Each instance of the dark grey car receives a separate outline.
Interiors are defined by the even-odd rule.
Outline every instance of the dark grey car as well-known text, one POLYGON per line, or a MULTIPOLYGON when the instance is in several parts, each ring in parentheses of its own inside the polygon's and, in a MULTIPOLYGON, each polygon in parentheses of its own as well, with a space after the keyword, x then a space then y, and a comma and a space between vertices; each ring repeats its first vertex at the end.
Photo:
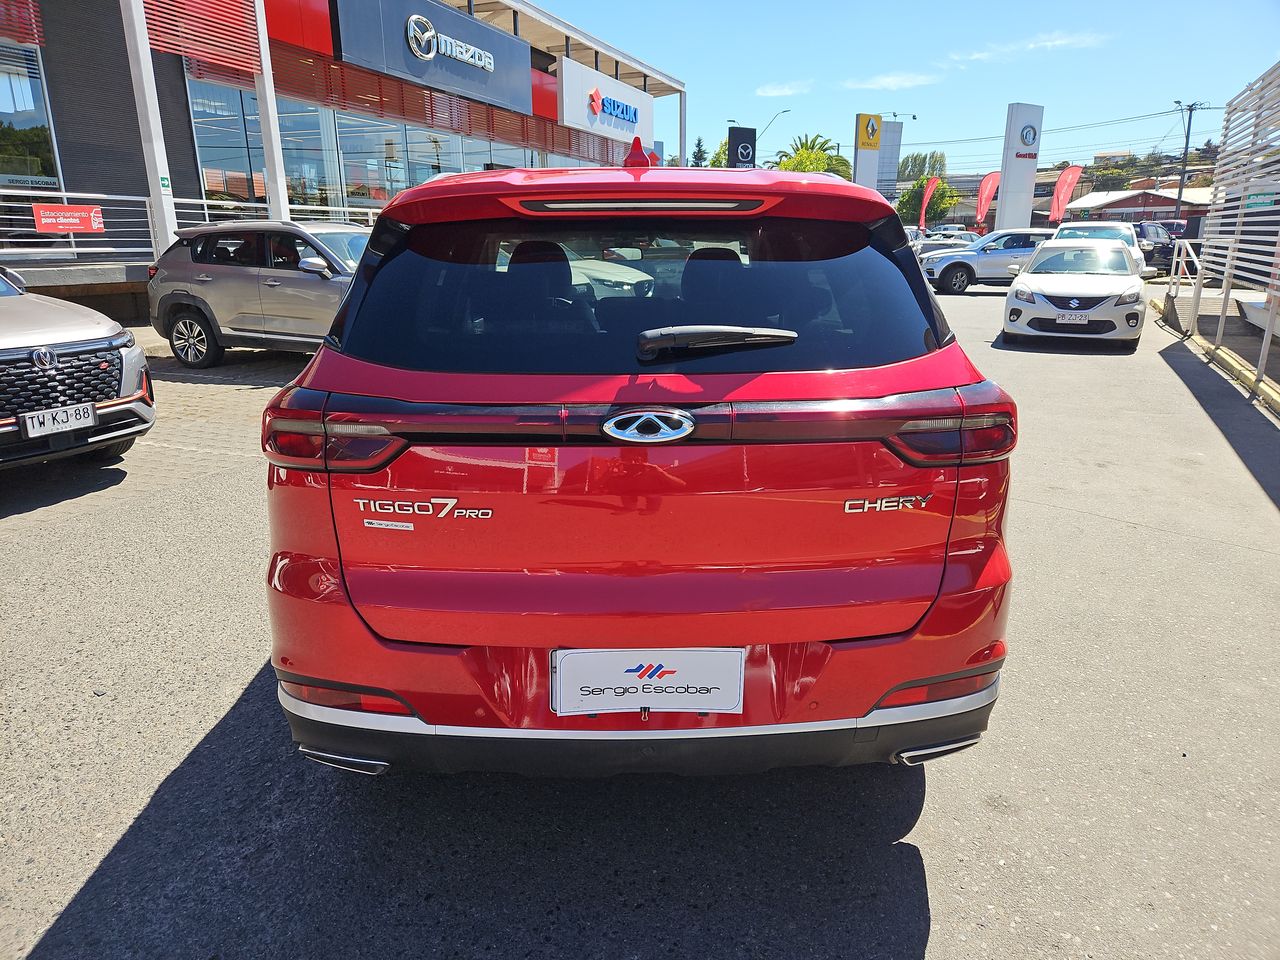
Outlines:
POLYGON ((153 264, 148 290, 152 326, 169 340, 174 356, 186 366, 201 368, 219 363, 226 347, 247 346, 309 352, 317 348, 328 330, 368 239, 369 228, 349 223, 262 221, 242 221, 203 225, 178 231, 178 240, 153 264))

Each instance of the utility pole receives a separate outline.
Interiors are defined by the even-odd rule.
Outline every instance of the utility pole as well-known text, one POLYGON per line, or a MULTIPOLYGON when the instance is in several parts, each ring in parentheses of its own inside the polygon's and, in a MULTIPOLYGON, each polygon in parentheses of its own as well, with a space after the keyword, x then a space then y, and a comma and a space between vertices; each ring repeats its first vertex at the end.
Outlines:
POLYGON ((1189 151, 1189 143, 1192 125, 1193 115, 1196 110, 1207 105, 1203 102, 1193 102, 1185 106, 1180 100, 1174 100, 1175 104, 1184 112, 1185 134, 1179 183, 1174 214, 1174 219, 1181 219, 1183 192, 1186 180, 1189 151))

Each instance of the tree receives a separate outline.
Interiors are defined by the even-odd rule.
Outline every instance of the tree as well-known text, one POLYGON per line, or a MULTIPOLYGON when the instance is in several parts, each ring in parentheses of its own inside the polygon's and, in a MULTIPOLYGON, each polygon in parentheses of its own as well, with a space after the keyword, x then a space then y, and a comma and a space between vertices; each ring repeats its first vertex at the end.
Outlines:
POLYGON ((914 180, 922 176, 935 176, 944 177, 946 173, 946 154, 942 151, 916 152, 907 154, 900 159, 898 174, 898 180, 914 180))
POLYGON ((777 162, 776 169, 784 171, 801 172, 828 172, 831 156, 820 150, 802 148, 795 151, 787 158, 777 162))
POLYGON ((696 138, 690 158, 692 167, 699 168, 706 166, 708 158, 707 152, 702 138, 700 136, 696 138))
MULTIPOLYGON (((926 212, 925 222, 933 222, 945 217, 961 198, 959 191, 952 187, 944 180, 940 180, 929 202, 926 212)), ((910 188, 904 191, 898 200, 896 208, 903 222, 910 224, 918 222, 920 218, 920 203, 929 177, 922 175, 915 180, 910 188)))
POLYGON ((666 166, 672 166, 677 167, 681 165, 679 154, 673 154, 668 157, 665 163, 666 166))
POLYGON ((728 166, 728 138, 726 137, 720 144, 712 155, 708 165, 711 167, 719 167, 723 168, 728 166))
MULTIPOLYGON (((840 153, 838 144, 826 137, 819 135, 803 135, 794 139, 788 149, 778 151, 774 160, 766 165, 779 169, 797 169, 793 167, 783 167, 784 163, 795 158, 801 154, 817 153, 826 157, 826 164, 824 169, 809 172, 830 172, 852 181, 852 169, 849 159, 840 153)), ((812 157, 808 157, 805 163, 813 163, 812 157)))
POLYGON ((1117 167, 1102 167, 1092 169, 1093 189, 1097 191, 1119 190, 1124 188, 1132 177, 1132 171, 1117 167))

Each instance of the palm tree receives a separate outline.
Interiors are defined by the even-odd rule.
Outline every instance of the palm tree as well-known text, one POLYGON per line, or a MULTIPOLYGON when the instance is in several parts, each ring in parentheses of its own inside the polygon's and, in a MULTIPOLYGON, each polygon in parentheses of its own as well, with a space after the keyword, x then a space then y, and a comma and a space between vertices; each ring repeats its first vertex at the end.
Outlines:
POLYGON ((849 159, 838 152, 838 145, 829 138, 819 135, 803 135, 794 139, 788 149, 778 151, 774 160, 768 163, 768 167, 776 167, 778 163, 791 158, 797 151, 810 150, 825 153, 828 157, 827 171, 852 181, 852 169, 849 159))

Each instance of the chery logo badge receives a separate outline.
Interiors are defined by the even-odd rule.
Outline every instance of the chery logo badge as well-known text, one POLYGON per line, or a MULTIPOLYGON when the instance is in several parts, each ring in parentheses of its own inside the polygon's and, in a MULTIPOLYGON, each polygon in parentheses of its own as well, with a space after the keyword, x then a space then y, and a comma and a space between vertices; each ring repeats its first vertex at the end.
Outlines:
POLYGON ((602 424, 602 432, 613 439, 633 443, 660 443, 679 440, 692 434, 696 428, 693 416, 683 410, 658 408, 629 410, 609 418, 602 424))
POLYGON ((641 663, 635 667, 624 670, 624 674, 634 674, 639 679, 647 680, 652 679, 660 680, 666 677, 675 675, 678 671, 674 669, 664 669, 665 664, 647 664, 641 663))

